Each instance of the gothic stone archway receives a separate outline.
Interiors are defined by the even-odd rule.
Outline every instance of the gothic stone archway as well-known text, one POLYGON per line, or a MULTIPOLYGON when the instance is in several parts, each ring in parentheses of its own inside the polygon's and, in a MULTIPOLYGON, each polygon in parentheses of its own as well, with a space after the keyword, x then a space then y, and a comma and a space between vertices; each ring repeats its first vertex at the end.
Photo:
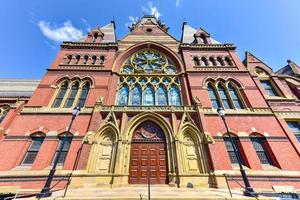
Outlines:
POLYGON ((144 184, 148 182, 148 177, 150 173, 150 182, 153 184, 168 184, 168 175, 167 156, 166 141, 165 136, 162 130, 159 126, 154 123, 150 121, 146 121, 139 125, 134 132, 133 135, 131 147, 130 161, 129 170, 129 184, 144 184))

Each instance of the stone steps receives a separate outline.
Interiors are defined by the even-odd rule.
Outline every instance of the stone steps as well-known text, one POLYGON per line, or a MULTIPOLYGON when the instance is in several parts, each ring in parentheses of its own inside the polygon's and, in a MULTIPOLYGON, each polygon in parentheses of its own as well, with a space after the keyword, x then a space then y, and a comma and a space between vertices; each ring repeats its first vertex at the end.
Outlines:
MULTIPOLYGON (((123 187, 108 189, 110 188, 87 188, 73 189, 69 189, 65 198, 62 198, 65 190, 58 191, 53 193, 51 197, 45 199, 68 200, 107 200, 111 199, 113 200, 117 199, 122 200, 148 200, 148 192, 146 184, 144 187, 140 185, 136 187, 123 187)), ((215 199, 218 200, 232 199, 249 200, 256 199, 254 198, 246 197, 242 195, 242 191, 238 190, 232 190, 233 196, 234 197, 230 197, 229 191, 225 189, 203 188, 192 189, 188 188, 176 188, 160 186, 151 186, 151 200, 156 200, 160 199, 165 200, 211 200, 215 199)), ((257 199, 266 200, 270 200, 275 198, 260 197, 257 199)), ((34 198, 27 198, 30 199, 36 199, 34 198)))

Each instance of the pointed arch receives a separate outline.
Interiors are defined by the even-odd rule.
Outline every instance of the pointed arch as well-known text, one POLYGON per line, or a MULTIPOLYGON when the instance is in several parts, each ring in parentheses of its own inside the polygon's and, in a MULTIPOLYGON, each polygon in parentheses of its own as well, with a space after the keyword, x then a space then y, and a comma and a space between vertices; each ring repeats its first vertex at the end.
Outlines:
POLYGON ((207 151, 204 145, 204 135, 200 133, 200 132, 197 127, 192 124, 189 122, 186 123, 183 121, 179 130, 178 140, 180 141, 180 146, 181 152, 180 156, 181 164, 180 162, 181 168, 183 173, 196 174, 202 173, 206 173, 209 171, 208 158, 207 151))
POLYGON ((231 98, 233 104, 236 109, 243 109, 244 107, 243 103, 242 102, 241 98, 236 86, 234 86, 234 84, 230 82, 228 84, 228 91, 231 98))
POLYGON ((158 89, 156 91, 156 96, 155 94, 156 100, 156 105, 165 106, 163 105, 168 105, 168 97, 167 90, 164 86, 160 84, 158 87, 158 89))
POLYGON ((58 87, 59 89, 55 99, 52 105, 52 108, 56 108, 60 107, 65 96, 68 89, 69 84, 69 80, 64 80, 58 87))
POLYGON ((97 132, 92 135, 89 142, 92 143, 91 153, 90 154, 87 167, 87 171, 90 173, 94 173, 107 174, 111 173, 113 170, 114 165, 115 161, 115 156, 117 152, 117 146, 118 136, 119 136, 117 127, 111 122, 107 122, 109 123, 104 124, 97 132))
POLYGON ((211 103, 213 108, 217 109, 217 108, 221 107, 221 105, 217 94, 216 89, 211 82, 208 82, 207 85, 208 92, 211 103))
POLYGON ((76 80, 72 83, 70 91, 68 95, 68 97, 66 101, 64 106, 65 108, 69 108, 73 107, 74 102, 76 97, 79 90, 79 81, 76 80))
POLYGON ((153 106, 155 103, 154 104, 155 100, 155 96, 154 89, 151 85, 147 85, 143 92, 143 105, 149 106, 153 106))
POLYGON ((226 88, 223 84, 219 82, 217 85, 218 95, 219 93, 220 99, 225 110, 226 109, 231 109, 233 108, 228 95, 226 89, 226 88))
POLYGON ((181 96, 180 91, 178 87, 174 85, 172 85, 169 90, 169 105, 178 106, 182 105, 181 96))
POLYGON ((129 88, 127 84, 122 84, 118 92, 117 104, 119 105, 123 105, 123 106, 128 104, 129 92, 129 88))
POLYGON ((135 84, 132 88, 130 92, 130 102, 131 100, 130 104, 133 105, 142 105, 142 91, 141 87, 137 84, 135 84))

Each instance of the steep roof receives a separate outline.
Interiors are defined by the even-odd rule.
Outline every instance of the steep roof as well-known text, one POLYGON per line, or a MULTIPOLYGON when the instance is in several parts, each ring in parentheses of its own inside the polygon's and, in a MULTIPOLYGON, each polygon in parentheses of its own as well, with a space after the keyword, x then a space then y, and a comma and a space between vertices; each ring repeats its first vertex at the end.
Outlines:
MULTIPOLYGON (((203 32, 209 35, 208 31, 207 33, 203 28, 196 29, 192 27, 185 22, 183 25, 182 42, 182 43, 186 43, 189 44, 193 43, 195 39, 194 34, 195 36, 195 33, 199 32, 203 32)), ((221 44, 220 42, 210 37, 211 43, 214 44, 221 44)))

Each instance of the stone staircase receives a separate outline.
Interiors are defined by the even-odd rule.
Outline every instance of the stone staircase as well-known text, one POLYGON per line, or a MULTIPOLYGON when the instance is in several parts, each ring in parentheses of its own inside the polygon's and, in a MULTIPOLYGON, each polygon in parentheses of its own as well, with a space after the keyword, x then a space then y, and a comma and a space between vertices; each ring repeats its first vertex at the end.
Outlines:
MULTIPOLYGON (((131 185, 130 187, 106 188, 91 188, 69 189, 66 195, 63 199, 64 190, 54 192, 51 197, 45 199, 68 200, 148 200, 148 192, 147 185, 136 185, 135 187, 131 185)), ((228 199, 243 199, 247 200, 256 199, 263 199, 270 200, 276 198, 272 198, 264 197, 254 198, 246 197, 242 195, 242 191, 238 190, 232 190, 233 197, 231 197, 227 189, 201 188, 194 189, 190 188, 175 188, 155 185, 151 187, 151 200, 197 200, 210 200, 217 199, 215 200, 228 199)), ((34 198, 26 198, 29 199, 36 199, 34 198)))

